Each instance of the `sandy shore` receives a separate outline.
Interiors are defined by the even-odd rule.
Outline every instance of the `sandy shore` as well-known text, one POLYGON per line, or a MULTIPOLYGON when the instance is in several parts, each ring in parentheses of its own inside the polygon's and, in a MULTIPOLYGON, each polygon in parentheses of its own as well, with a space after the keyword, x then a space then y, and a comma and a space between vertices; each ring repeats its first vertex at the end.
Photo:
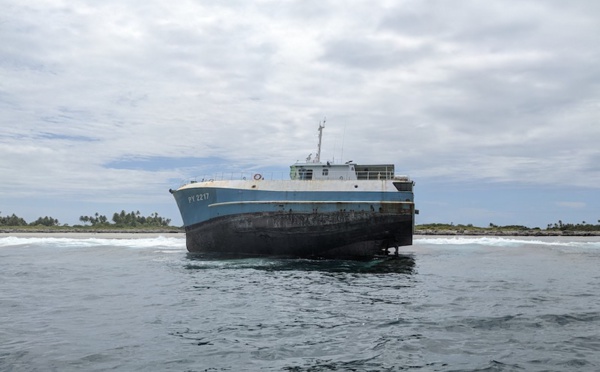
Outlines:
POLYGON ((84 239, 96 238, 101 239, 137 239, 163 237, 185 238, 185 232, 104 232, 62 232, 58 231, 56 232, 0 232, 0 238, 5 237, 39 238, 61 238, 84 239))
MULTIPOLYGON (((166 237, 185 238, 185 232, 169 230, 161 231, 110 230, 104 231, 76 231, 66 230, 67 231, 38 230, 26 231, 14 229, 16 230, 0 230, 0 238, 5 237, 22 237, 26 238, 43 237, 84 239, 89 238, 112 239, 126 239, 166 237)), ((594 231, 590 232, 578 231, 532 230, 514 231, 476 230, 442 230, 416 229, 415 235, 426 236, 497 236, 600 236, 600 232, 594 231)))
POLYGON ((600 236, 600 231, 571 231, 549 230, 490 230, 472 230, 466 229, 446 230, 424 229, 415 229, 415 235, 438 235, 451 236, 455 235, 462 236, 600 236))

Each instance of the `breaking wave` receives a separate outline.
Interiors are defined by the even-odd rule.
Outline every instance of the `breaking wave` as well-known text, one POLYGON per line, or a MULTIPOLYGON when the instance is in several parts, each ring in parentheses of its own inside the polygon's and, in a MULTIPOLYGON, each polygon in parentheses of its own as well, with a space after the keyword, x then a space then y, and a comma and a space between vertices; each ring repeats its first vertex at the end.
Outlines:
POLYGON ((54 237, 14 237, 12 236, 0 238, 0 247, 30 246, 34 245, 39 246, 63 248, 78 248, 101 247, 105 246, 142 249, 147 248, 176 249, 181 249, 185 250, 185 238, 181 237, 166 237, 162 236, 147 238, 129 238, 130 234, 127 238, 76 238, 54 237))
POLYGON ((537 237, 528 238, 516 237, 493 237, 465 236, 449 237, 445 236, 443 237, 423 237, 414 239, 413 245, 447 246, 445 247, 478 247, 533 248, 546 248, 567 253, 583 252, 600 253, 600 237, 546 237, 541 239, 537 237))

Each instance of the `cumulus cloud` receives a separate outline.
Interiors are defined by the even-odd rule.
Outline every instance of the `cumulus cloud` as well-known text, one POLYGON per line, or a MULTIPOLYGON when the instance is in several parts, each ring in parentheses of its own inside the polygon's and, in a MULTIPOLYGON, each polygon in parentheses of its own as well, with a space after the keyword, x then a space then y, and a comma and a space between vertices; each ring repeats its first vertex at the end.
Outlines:
POLYGON ((576 202, 568 201, 564 201, 562 202, 557 202, 556 204, 561 207, 577 209, 581 209, 586 207, 586 204, 583 202, 576 202))
POLYGON ((487 182, 514 182, 573 185, 597 188, 600 182, 598 139, 600 110, 600 39, 599 6, 594 0, 573 2, 473 1, 360 1, 349 4, 332 1, 235 1, 231 2, 183 1, 172 3, 133 0, 92 3, 82 1, 36 0, 25 3, 8 0, 0 17, 0 167, 4 180, 1 193, 40 189, 53 194, 133 195, 131 190, 160 188, 207 165, 206 158, 239 167, 272 166, 281 169, 315 151, 317 122, 327 115, 324 152, 329 159, 396 163, 400 171, 431 180, 450 177, 487 182), (170 169, 151 165, 158 159, 172 159, 170 169))

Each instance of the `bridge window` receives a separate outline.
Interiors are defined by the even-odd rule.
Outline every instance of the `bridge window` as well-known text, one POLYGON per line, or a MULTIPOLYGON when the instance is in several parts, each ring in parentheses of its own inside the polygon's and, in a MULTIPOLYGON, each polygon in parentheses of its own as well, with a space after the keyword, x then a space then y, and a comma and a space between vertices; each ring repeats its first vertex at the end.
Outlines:
POLYGON ((412 191, 413 189, 412 185, 413 186, 412 182, 393 182, 394 185, 398 191, 412 191))
POLYGON ((305 169, 301 168, 300 170, 299 168, 299 178, 302 180, 312 180, 313 176, 313 172, 312 169, 305 169))

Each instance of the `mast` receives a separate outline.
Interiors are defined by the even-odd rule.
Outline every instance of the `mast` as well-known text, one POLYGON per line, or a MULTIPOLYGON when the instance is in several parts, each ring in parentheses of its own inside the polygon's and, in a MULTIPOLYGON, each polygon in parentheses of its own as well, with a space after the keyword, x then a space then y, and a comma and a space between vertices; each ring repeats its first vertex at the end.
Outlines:
POLYGON ((321 146, 322 142, 322 131, 325 126, 326 119, 323 120, 323 121, 319 123, 319 129, 318 127, 319 134, 318 151, 315 157, 314 163, 320 163, 321 146))

